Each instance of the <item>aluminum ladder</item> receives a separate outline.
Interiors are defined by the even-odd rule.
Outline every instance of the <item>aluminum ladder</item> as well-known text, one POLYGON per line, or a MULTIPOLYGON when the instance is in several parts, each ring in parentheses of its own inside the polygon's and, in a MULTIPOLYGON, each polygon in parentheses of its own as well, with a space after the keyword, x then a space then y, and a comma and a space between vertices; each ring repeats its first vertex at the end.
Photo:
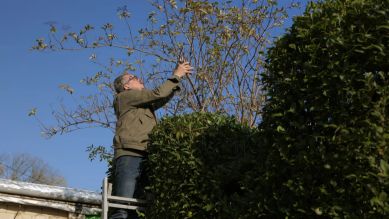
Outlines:
POLYGON ((108 210, 110 207, 123 209, 134 210, 145 210, 146 202, 145 200, 139 199, 114 196, 111 195, 112 191, 112 184, 108 183, 108 179, 106 176, 103 181, 102 192, 102 219, 108 219, 108 210))

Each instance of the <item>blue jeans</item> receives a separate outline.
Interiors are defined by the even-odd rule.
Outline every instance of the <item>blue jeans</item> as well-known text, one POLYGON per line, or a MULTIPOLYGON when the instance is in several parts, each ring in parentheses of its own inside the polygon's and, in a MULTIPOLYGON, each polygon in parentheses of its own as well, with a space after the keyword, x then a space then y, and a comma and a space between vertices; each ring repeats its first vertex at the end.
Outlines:
MULTIPOLYGON (((141 174, 140 169, 140 165, 143 159, 142 157, 130 156, 121 156, 115 160, 115 171, 114 175, 113 192, 112 190, 113 195, 118 196, 132 198, 138 198, 139 194, 141 194, 143 189, 140 180, 140 176, 141 174)), ((124 218, 138 219, 136 211, 129 211, 122 209, 117 209, 110 217, 110 219, 126 219, 124 218)))

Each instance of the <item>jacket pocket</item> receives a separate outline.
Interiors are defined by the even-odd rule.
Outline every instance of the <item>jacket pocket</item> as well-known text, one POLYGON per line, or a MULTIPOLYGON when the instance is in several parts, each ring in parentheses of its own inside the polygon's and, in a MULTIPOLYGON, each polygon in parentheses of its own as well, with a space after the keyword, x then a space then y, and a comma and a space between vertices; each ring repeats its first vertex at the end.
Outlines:
POLYGON ((113 145, 117 148, 121 148, 122 146, 121 140, 119 135, 115 135, 113 141, 113 145))

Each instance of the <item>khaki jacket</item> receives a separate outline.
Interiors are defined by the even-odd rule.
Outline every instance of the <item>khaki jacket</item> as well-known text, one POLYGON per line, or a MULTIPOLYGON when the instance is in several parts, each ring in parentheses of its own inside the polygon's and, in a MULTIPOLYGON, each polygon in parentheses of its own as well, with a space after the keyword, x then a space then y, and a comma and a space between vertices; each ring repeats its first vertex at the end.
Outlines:
POLYGON ((149 139, 148 135, 156 124, 157 122, 154 111, 161 107, 165 104, 174 96, 174 92, 179 89, 179 84, 180 78, 176 76, 173 76, 160 86, 153 90, 128 90, 121 92, 115 96, 113 104, 117 119, 116 128, 116 132, 113 141, 115 149, 115 158, 125 155, 139 156, 143 156, 145 153, 149 139))

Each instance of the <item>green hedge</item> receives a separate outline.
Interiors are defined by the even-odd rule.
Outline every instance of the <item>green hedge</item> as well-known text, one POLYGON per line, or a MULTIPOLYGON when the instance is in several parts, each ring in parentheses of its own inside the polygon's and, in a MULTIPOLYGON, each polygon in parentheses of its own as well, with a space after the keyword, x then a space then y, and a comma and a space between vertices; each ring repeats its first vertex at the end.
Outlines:
POLYGON ((252 169, 254 156, 258 156, 253 150, 256 140, 256 131, 237 124, 233 118, 217 114, 196 113, 192 114, 163 119, 153 131, 149 148, 149 156, 146 165, 150 180, 149 192, 152 196, 152 202, 146 213, 146 218, 237 218, 245 212, 247 208, 246 197, 249 197, 242 183, 247 172, 252 169))
POLYGON ((150 180, 148 191, 151 196, 149 208, 145 218, 384 218, 389 217, 389 151, 387 146, 389 137, 388 119, 389 75, 388 49, 389 31, 389 0, 331 0, 323 2, 309 4, 304 15, 296 18, 290 31, 278 40, 268 54, 267 73, 262 76, 268 96, 261 124, 258 129, 253 130, 236 123, 233 118, 217 114, 198 113, 165 119, 153 130, 146 167, 150 180))
POLYGON ((268 55, 268 72, 262 76, 268 95, 260 130, 265 139, 268 155, 263 167, 258 168, 264 175, 252 175, 246 181, 250 191, 259 195, 251 203, 246 217, 295 218, 380 218, 389 217, 389 206, 388 165, 389 151, 388 147, 389 131, 388 122, 389 72, 389 0, 330 0, 324 2, 310 3, 303 16, 295 18, 293 25, 289 32, 278 40, 268 55))

